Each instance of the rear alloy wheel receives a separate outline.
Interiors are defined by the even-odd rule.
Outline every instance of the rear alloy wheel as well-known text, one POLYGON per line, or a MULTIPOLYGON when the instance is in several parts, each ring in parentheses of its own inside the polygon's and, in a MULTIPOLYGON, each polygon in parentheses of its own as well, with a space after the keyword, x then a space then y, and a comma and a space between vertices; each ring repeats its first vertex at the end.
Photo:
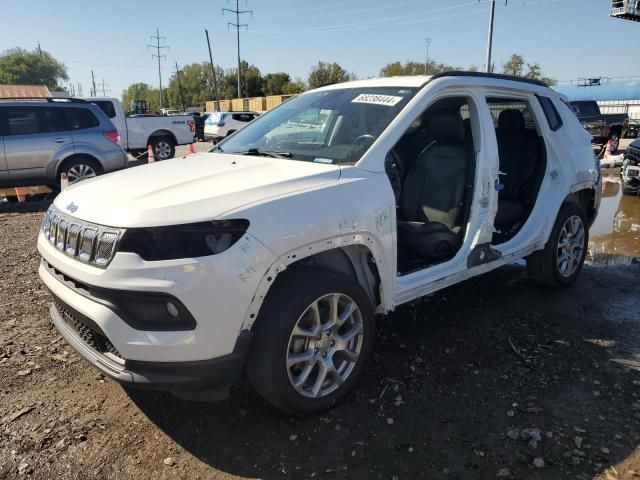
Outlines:
POLYGON ((96 162, 89 158, 78 158, 63 166, 61 172, 65 172, 67 174, 69 186, 70 185, 98 176, 101 172, 101 170, 96 162))
POLYGON ((325 268, 301 268, 284 272, 271 289, 253 329, 254 337, 247 364, 247 373, 252 384, 259 394, 275 406, 294 415, 320 411, 330 407, 353 390, 363 374, 373 348, 374 332, 374 316, 370 299, 356 280, 344 274, 325 268))
POLYGON ((154 153, 155 157, 159 160, 167 160, 173 158, 175 155, 175 145, 172 139, 167 137, 161 137, 154 141, 153 146, 154 153))
POLYGON ((586 256, 588 241, 588 229, 586 217, 581 207, 575 204, 566 204, 561 208, 545 249, 535 253, 527 257, 527 265, 529 273, 533 280, 544 285, 554 287, 562 287, 571 285, 575 280, 582 269, 586 256))

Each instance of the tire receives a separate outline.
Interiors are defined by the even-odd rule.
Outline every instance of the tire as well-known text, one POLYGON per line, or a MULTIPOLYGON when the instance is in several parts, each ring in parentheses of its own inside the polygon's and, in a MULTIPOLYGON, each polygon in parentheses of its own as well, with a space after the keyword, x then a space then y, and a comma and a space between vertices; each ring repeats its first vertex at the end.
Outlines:
POLYGON ((157 137, 152 139, 152 144, 156 160, 160 161, 165 160, 172 159, 175 155, 175 143, 172 138, 164 136, 166 137, 157 137))
POLYGON ((636 196, 640 196, 640 191, 636 189, 634 189, 627 187, 624 185, 622 185, 622 191, 623 195, 636 196))
POLYGON ((574 283, 582 268, 585 260, 588 244, 588 224, 585 213, 581 207, 575 204, 564 204, 560 210, 548 241, 544 249, 532 254, 526 259, 529 275, 535 282, 548 287, 559 288, 567 287, 574 283), (561 262, 559 257, 563 255, 566 259, 567 247, 571 253, 567 260, 561 262), (561 254, 559 243, 570 242, 561 254), (572 229, 578 229, 577 235, 571 232, 572 229), (570 224, 570 220, 575 223, 570 224))
POLYGON ((363 375, 373 349, 375 323, 373 309, 369 297, 359 284, 349 276, 326 268, 301 268, 284 272, 272 287, 253 328, 254 338, 247 362, 247 371, 251 384, 262 397, 274 406, 289 413, 298 415, 321 411, 331 407, 353 390, 363 375), (352 307, 351 313, 338 328, 327 329, 330 317, 329 305, 333 299, 337 299, 339 317, 352 307), (353 333, 353 338, 345 342, 344 336, 353 333), (313 315, 313 305, 317 305, 317 317, 313 315), (295 354, 308 356, 304 362, 295 354), (296 380, 301 381, 297 389, 292 383, 296 380), (313 322, 312 318, 319 318, 321 323, 313 322), (301 335, 294 335, 294 326, 301 335))
POLYGON ((99 163, 94 159, 90 157, 86 157, 77 157, 67 162, 65 162, 59 170, 57 180, 59 187, 60 175, 62 173, 66 173, 69 181, 69 185, 91 178, 95 177, 103 173, 103 171, 99 163))

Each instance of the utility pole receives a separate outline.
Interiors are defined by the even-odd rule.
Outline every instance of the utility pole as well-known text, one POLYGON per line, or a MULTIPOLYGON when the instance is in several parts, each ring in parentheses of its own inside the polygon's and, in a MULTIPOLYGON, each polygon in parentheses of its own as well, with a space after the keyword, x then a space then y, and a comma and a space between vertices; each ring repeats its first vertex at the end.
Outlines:
POLYGON ((93 89, 91 91, 91 96, 97 96, 96 87, 95 78, 93 70, 91 70, 91 74, 92 80, 93 89))
POLYGON ((241 67, 240 44, 240 28, 244 27, 248 29, 248 24, 240 24, 240 15, 249 13, 249 14, 253 15, 253 10, 239 10, 239 0, 236 0, 236 9, 234 10, 226 8, 223 8, 223 16, 225 11, 236 15, 236 23, 228 22, 228 26, 235 26, 237 31, 237 55, 238 67, 237 84, 238 98, 242 98, 241 83, 241 67))
POLYGON ((107 83, 106 85, 103 77, 101 84, 102 88, 102 96, 104 97, 108 96, 106 94, 112 90, 110 90, 105 88, 109 85, 107 83))
POLYGON ((182 105, 183 112, 186 112, 186 107, 182 88, 181 83, 180 75, 180 71, 176 60, 173 61, 175 62, 176 74, 177 78, 179 87, 180 94, 182 105))
POLYGON ((220 104, 219 93, 216 75, 215 66, 213 60, 211 46, 209 38, 209 34, 207 29, 205 29, 206 36, 208 47, 209 54, 212 73, 213 84, 214 90, 214 96, 216 103, 216 111, 220 111, 220 104))
POLYGON ((425 71, 425 76, 427 73, 427 71, 430 58, 429 55, 429 51, 432 40, 431 38, 426 38, 426 52, 425 71))
POLYGON ((41 57, 43 56, 41 46, 39 41, 38 40, 37 49, 38 47, 39 56, 41 57))
POLYGON ((79 81, 77 84, 77 89, 78 97, 82 97, 83 95, 82 85, 79 81))
MULTIPOLYGON (((490 17, 488 39, 487 53, 486 64, 486 72, 491 74, 492 70, 492 58, 493 36, 494 26, 495 10, 495 6, 496 0, 489 0, 490 6, 490 17)), ((505 7, 508 3, 508 0, 505 0, 505 7)))
POLYGON ((163 93, 162 86, 161 63, 161 59, 167 57, 161 53, 163 49, 169 49, 169 46, 161 45, 161 41, 165 42, 166 38, 159 35, 159 29, 157 28, 156 36, 151 36, 151 40, 155 40, 156 45, 147 45, 147 48, 155 49, 156 53, 151 56, 158 59, 159 88, 160 96, 160 109, 164 108, 163 107, 163 93))

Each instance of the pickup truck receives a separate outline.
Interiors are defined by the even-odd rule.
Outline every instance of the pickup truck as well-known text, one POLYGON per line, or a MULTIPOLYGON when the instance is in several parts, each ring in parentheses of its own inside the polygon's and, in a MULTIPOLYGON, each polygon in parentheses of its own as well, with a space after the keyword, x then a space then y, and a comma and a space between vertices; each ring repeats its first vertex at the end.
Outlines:
POLYGON ((592 143, 603 146, 612 138, 613 143, 612 154, 617 151, 619 144, 619 139, 625 135, 629 126, 629 118, 627 114, 602 114, 596 101, 571 101, 570 104, 584 128, 593 136, 592 143))
POLYGON ((120 101, 114 98, 98 97, 83 99, 95 104, 105 112, 117 129, 120 136, 121 146, 133 156, 137 156, 147 150, 148 145, 152 145, 155 157, 159 160, 165 160, 175 157, 175 146, 189 144, 196 142, 196 126, 192 115, 176 115, 168 116, 142 115, 126 116, 120 101))

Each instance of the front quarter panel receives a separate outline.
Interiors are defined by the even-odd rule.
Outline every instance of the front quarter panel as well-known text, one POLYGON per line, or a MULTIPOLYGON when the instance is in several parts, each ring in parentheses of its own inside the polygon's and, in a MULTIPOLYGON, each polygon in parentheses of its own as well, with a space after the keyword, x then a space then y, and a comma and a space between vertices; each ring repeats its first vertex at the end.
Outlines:
POLYGON ((380 278, 381 311, 391 310, 395 284, 396 256, 395 222, 396 218, 394 197, 386 174, 369 172, 353 167, 342 167, 340 180, 336 183, 278 198, 238 211, 228 212, 225 216, 229 218, 247 218, 251 221, 250 232, 274 254, 276 260, 265 274, 247 314, 244 328, 249 328, 257 316, 261 304, 276 276, 291 264, 320 252, 354 245, 365 246, 372 253, 380 278))

